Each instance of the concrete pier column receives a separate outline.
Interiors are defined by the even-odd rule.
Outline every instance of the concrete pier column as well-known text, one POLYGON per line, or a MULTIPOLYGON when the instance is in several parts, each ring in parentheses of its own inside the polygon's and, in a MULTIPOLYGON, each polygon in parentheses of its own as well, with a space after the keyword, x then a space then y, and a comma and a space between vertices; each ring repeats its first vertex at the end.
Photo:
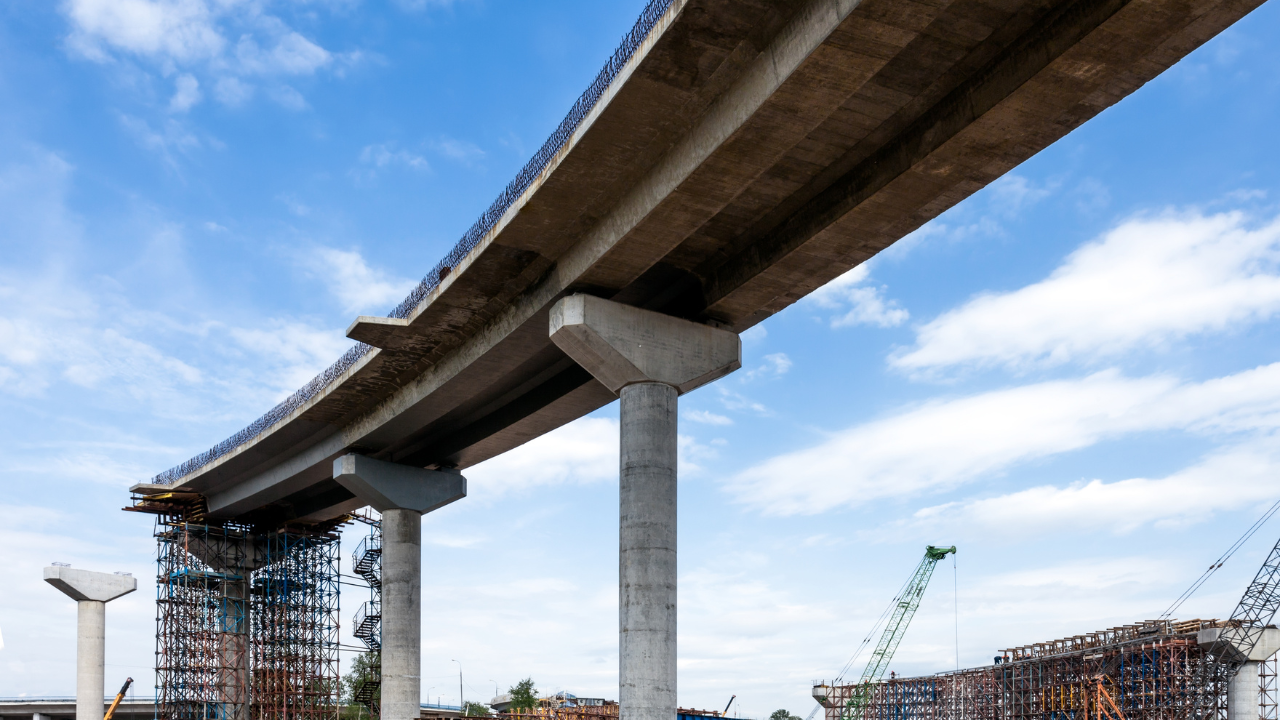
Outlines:
POLYGON ((136 590, 137 580, 130 576, 87 571, 63 566, 44 567, 44 580, 77 601, 77 637, 76 720, 101 720, 105 710, 105 606, 107 602, 136 590))
POLYGON ((1227 660, 1241 664, 1235 676, 1230 680, 1227 690, 1228 720, 1260 720, 1259 664, 1280 651, 1280 630, 1273 628, 1264 628, 1250 648, 1247 634, 1240 628, 1211 628, 1199 631, 1196 643, 1214 653, 1222 653, 1227 660))
POLYGON ((620 705, 629 719, 670 720, 676 706, 677 472, 677 390, 668 384, 652 382, 629 385, 621 389, 620 536, 619 563, 620 600, 619 615, 620 639, 620 705))
POLYGON ((740 368, 740 341, 732 332, 585 295, 575 295, 560 300, 550 312, 550 335, 553 342, 620 398, 619 693, 621 720, 674 720, 677 707, 677 440, 678 396, 740 368))
POLYGON ((421 513, 411 509, 391 508, 382 512, 383 547, 382 554, 382 610, 381 707, 385 718, 399 720, 417 716, 420 705, 421 625, 421 513))
POLYGON ((377 460, 351 453, 334 461, 333 478, 382 514, 382 606, 381 702, 382 720, 417 720, 420 715, 421 693, 421 516, 466 496, 466 479, 455 470, 429 470, 377 460))

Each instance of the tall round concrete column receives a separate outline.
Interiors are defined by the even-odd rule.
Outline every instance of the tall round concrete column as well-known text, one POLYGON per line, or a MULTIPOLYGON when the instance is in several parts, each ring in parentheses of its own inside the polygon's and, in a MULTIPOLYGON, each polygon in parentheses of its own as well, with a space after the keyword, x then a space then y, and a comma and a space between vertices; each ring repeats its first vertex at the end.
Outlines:
POLYGON ((79 600, 77 604, 78 615, 77 632, 77 671, 76 720, 101 720, 104 713, 105 680, 104 676, 105 654, 105 602, 94 600, 79 600))
POLYGON ((62 564, 44 568, 44 580, 77 602, 77 637, 76 720, 101 720, 105 711, 104 663, 105 659, 105 608, 107 602, 136 590, 136 579, 128 575, 110 574, 71 568, 62 564))
POLYGON ((411 509, 393 508, 382 511, 383 544, 382 553, 382 606, 381 707, 383 720, 418 720, 420 713, 421 679, 421 512, 411 509))
POLYGON ((1260 714, 1259 662, 1251 661, 1244 663, 1236 674, 1230 681, 1228 688, 1228 720, 1259 720, 1260 714))
POLYGON ((673 720, 676 710, 677 472, 677 389, 664 383, 642 382, 621 388, 620 533, 619 577, 620 589, 620 714, 622 720, 673 720))
POLYGON ((578 293, 558 300, 548 316, 551 341, 621 399, 619 610, 620 636, 619 679, 620 720, 675 720, 677 711, 676 632, 677 405, 678 397, 741 367, 741 342, 731 331, 578 293))

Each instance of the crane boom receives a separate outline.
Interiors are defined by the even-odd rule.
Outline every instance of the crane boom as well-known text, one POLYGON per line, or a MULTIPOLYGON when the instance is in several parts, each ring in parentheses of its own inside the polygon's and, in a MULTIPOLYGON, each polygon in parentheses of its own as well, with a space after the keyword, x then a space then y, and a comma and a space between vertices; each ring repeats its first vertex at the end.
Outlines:
POLYGON ((1206 654, 1210 661, 1202 664, 1200 676, 1197 680, 1199 691, 1192 716, 1202 720, 1214 711, 1209 700, 1211 684, 1216 680, 1227 680, 1234 677, 1259 641, 1263 633, 1280 608, 1280 541, 1278 541, 1244 593, 1235 609, 1206 654))
POLYGON ((917 609, 937 563, 947 555, 956 552, 955 545, 945 549, 927 545, 925 555, 914 572, 913 576, 895 602, 896 606, 862 675, 861 683, 875 682, 883 676, 917 609))
POLYGON ((892 613, 861 677, 860 682, 843 707, 840 716, 843 720, 862 720, 865 708, 870 697, 871 686, 882 677, 894 655, 917 609, 937 563, 947 555, 957 552, 955 546, 942 548, 929 545, 924 556, 900 594, 894 600, 892 613))

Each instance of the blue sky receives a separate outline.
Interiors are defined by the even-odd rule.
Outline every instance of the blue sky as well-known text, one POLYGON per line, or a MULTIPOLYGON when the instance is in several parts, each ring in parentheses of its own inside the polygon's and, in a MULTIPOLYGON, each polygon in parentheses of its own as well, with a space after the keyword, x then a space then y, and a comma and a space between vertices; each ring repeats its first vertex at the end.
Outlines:
MULTIPOLYGON (((929 544, 958 544, 957 570, 942 565, 892 668, 901 675, 943 670, 962 665, 986 663, 997 649, 1155 617, 1280 494, 1280 136, 1280 5, 1266 5, 1129 98, 857 270, 744 335, 744 370, 681 399, 680 704, 715 709, 736 693, 741 714, 760 718, 779 706, 807 715, 810 680, 835 675, 929 544)), ((129 487, 235 433, 349 347, 342 331, 357 314, 384 314, 452 245, 555 126, 637 16, 643 3, 317 0, 70 0, 0 5, 0 571, 0 695, 73 693, 74 605, 38 579, 49 561, 135 573, 141 589, 109 606, 107 686, 129 675, 151 686, 154 551, 148 517, 121 512, 129 487)), ((471 496, 424 521, 424 693, 456 702, 458 659, 472 700, 531 675, 542 689, 616 698, 616 405, 471 471, 471 496)), ((1261 531, 1178 615, 1225 617, 1280 529, 1261 531)), ((344 620, 364 597, 344 597, 344 620)))

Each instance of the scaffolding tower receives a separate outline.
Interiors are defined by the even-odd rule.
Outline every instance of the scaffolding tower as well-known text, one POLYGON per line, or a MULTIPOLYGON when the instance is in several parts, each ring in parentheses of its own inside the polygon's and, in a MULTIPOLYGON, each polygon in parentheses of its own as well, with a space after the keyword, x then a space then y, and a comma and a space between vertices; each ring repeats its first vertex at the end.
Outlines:
POLYGON ((172 492, 136 498, 131 510, 156 514, 155 535, 157 543, 156 656, 157 719, 171 720, 337 720, 339 708, 339 521, 317 526, 278 525, 270 528, 207 519, 204 500, 198 494, 172 492))
POLYGON ((339 572, 338 533, 324 533, 292 528, 267 533, 262 539, 264 563, 253 579, 252 720, 328 720, 337 717, 339 704, 338 652, 339 572))

